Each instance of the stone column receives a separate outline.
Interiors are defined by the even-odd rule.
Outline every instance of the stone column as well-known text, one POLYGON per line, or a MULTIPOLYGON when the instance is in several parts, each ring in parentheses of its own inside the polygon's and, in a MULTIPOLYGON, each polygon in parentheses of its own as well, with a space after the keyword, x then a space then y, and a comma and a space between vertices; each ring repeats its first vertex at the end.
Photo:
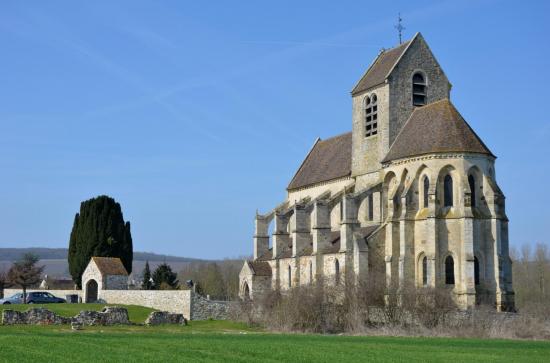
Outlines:
POLYGON ((254 248, 254 256, 253 256, 255 260, 260 256, 267 252, 269 249, 269 240, 268 227, 269 223, 267 218, 260 215, 256 215, 255 220, 254 248))
POLYGON ((358 221, 357 216, 358 213, 357 204, 354 197, 351 195, 345 194, 343 195, 342 204, 343 211, 342 216, 343 218, 341 223, 340 236, 340 252, 344 252, 351 251, 353 244, 353 234, 355 229, 358 225, 358 221))
POLYGON ((426 221, 426 243, 425 252, 427 259, 427 286, 434 288, 437 286, 437 264, 438 252, 436 247, 437 235, 437 222, 435 217, 436 205, 436 191, 435 182, 430 182, 430 186, 428 196, 428 213, 426 221))
POLYGON ((309 245, 310 239, 310 232, 309 228, 310 226, 308 213, 303 205, 295 204, 293 213, 291 217, 292 219, 291 226, 293 226, 293 230, 291 231, 293 243, 292 248, 292 256, 295 257, 304 249, 309 245))
POLYGON ((407 205, 407 199, 405 195, 401 199, 402 208, 401 209, 401 214, 399 222, 399 288, 401 289, 405 287, 407 283, 414 282, 414 253, 412 244, 414 240, 414 223, 409 222, 407 219, 410 206, 407 205))
POLYGON ((475 268, 474 259, 473 223, 473 217, 469 208, 466 208, 466 215, 463 221, 463 243, 461 257, 461 285, 460 294, 462 294, 461 300, 464 308, 471 308, 475 306, 476 300, 475 281, 474 272, 475 268))
POLYGON ((327 202, 323 200, 314 201, 313 210, 311 215, 312 223, 313 251, 313 254, 316 254, 322 251, 328 247, 330 235, 331 228, 330 227, 330 213, 327 202))
POLYGON ((288 222, 288 218, 283 214, 279 212, 275 212, 274 221, 273 243, 273 258, 277 258, 287 249, 290 242, 289 234, 287 231, 288 222))

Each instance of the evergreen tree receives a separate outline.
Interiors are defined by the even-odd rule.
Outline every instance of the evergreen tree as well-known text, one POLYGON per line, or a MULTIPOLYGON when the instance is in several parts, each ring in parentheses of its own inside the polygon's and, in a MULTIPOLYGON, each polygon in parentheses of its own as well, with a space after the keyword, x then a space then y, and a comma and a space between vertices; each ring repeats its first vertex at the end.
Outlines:
POLYGON ((143 277, 141 289, 144 290, 152 290, 153 286, 152 282, 151 281, 151 273, 148 261, 146 261, 145 267, 143 271, 143 277))
POLYGON ((119 257, 128 273, 132 273, 133 248, 129 222, 124 222, 120 204, 110 197, 106 196, 100 196, 81 203, 80 212, 76 214, 71 232, 68 257, 69 269, 74 282, 81 288, 81 277, 92 256, 107 257, 119 257))
POLYGON ((154 289, 160 290, 171 289, 176 289, 178 286, 177 274, 172 271, 171 267, 167 264, 163 263, 156 268, 152 276, 154 285, 154 289))

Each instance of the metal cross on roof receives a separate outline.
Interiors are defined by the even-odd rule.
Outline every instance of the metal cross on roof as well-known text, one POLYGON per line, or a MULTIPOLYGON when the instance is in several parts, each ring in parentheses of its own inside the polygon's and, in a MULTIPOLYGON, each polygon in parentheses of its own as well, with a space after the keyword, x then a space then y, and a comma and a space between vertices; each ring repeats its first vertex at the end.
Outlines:
POLYGON ((399 39, 399 44, 402 44, 402 32, 405 28, 402 24, 402 19, 400 15, 400 13, 398 13, 398 21, 397 25, 395 25, 396 30, 397 28, 399 39))

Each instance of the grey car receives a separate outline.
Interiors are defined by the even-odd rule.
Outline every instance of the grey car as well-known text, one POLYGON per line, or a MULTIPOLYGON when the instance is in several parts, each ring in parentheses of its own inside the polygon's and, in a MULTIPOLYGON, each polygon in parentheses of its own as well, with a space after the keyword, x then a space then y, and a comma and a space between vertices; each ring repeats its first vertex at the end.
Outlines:
POLYGON ((0 304, 4 305, 13 304, 19 304, 23 303, 23 294, 21 293, 17 293, 9 297, 2 299, 0 299, 0 304))
MULTIPOLYGON (((55 296, 48 292, 28 292, 27 295, 27 304, 36 304, 59 303, 65 303, 66 301, 65 299, 59 298, 55 296)), ((4 299, 0 299, 0 303, 5 305, 10 304, 23 304, 23 293, 17 293, 10 297, 4 299)))
POLYGON ((27 293, 27 304, 36 304, 59 303, 65 303, 66 301, 65 299, 59 298, 55 296, 48 292, 29 292, 31 293, 27 293))

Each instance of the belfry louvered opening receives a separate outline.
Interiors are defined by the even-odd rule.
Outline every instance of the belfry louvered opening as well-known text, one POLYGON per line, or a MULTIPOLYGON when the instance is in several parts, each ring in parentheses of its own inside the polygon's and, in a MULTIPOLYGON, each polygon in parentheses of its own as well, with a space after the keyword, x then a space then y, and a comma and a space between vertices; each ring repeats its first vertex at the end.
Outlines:
POLYGON ((371 96, 367 96, 365 100, 365 136, 368 137, 377 134, 377 115, 378 111, 377 98, 376 94, 372 94, 371 96))

